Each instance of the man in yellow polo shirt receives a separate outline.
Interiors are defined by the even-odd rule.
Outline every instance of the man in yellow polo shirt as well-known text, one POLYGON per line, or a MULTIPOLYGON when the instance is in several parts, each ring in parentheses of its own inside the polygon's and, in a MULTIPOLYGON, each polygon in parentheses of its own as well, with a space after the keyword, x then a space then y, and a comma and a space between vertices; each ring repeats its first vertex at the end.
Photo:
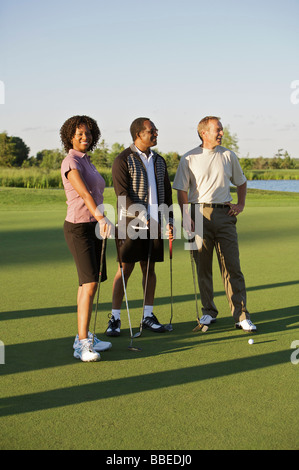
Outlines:
POLYGON ((202 305, 202 316, 200 320, 201 325, 209 325, 215 321, 218 314, 218 311, 214 302, 212 268, 213 251, 215 247, 227 297, 236 327, 248 332, 255 332, 258 328, 251 322, 246 303, 246 291, 244 278, 240 266, 238 242, 236 227, 237 216, 244 210, 247 186, 246 180, 235 153, 221 146, 223 134, 223 128, 218 116, 207 116, 200 121, 197 128, 202 144, 184 155, 181 159, 172 187, 177 190, 179 204, 183 215, 184 227, 191 235, 195 229, 195 213, 203 215, 203 227, 202 246, 192 252, 196 264, 198 281, 202 305), (230 192, 230 182, 236 186, 238 199, 237 204, 231 204, 232 198, 230 192), (191 218, 187 205, 191 203, 191 218))

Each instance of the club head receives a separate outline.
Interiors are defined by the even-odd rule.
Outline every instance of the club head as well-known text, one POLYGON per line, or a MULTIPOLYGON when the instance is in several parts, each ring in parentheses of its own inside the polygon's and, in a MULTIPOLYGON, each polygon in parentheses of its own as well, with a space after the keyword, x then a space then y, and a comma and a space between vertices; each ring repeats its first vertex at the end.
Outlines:
POLYGON ((164 328, 168 331, 170 332, 174 330, 173 329, 172 324, 166 324, 168 325, 164 325, 164 328))
POLYGON ((205 333, 206 332, 207 332, 209 327, 206 325, 202 325, 199 323, 192 331, 194 332, 201 331, 205 333))
POLYGON ((195 332, 200 331, 201 330, 201 326, 199 323, 195 328, 194 327, 192 331, 195 332))
POLYGON ((138 332, 133 335, 133 338, 137 338, 141 336, 142 333, 140 331, 138 332))
POLYGON ((143 350, 141 348, 137 348, 133 346, 130 345, 128 348, 129 351, 139 352, 143 350))

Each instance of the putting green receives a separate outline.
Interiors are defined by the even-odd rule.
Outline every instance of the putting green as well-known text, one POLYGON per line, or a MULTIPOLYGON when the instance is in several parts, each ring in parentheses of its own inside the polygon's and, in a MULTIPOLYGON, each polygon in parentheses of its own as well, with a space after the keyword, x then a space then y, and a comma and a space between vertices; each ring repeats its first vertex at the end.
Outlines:
MULTIPOLYGON (((248 344, 249 335, 234 329, 217 264, 214 259, 215 301, 220 313, 217 321, 205 334, 192 332, 196 317, 190 260, 183 248, 184 240, 176 240, 173 245, 174 332, 159 335, 146 331, 134 343, 142 352, 128 351, 130 341, 125 304, 122 311, 122 335, 112 340, 112 350, 102 353, 102 362, 85 364, 72 358, 72 346, 76 330, 76 300, 77 278, 73 261, 64 241, 62 227, 66 209, 63 191, 0 189, 0 248, 1 270, 0 340, 5 344, 5 364, 0 364, 0 449, 9 449, 198 450, 207 449, 299 449, 298 402, 299 366, 291 363, 292 343, 299 340, 299 219, 298 215, 299 195, 249 191, 246 209, 238 221, 241 262, 247 285, 248 306, 258 330, 253 346, 248 344)), ((112 284, 117 265, 114 241, 108 241, 108 279, 101 287, 97 334, 103 340, 111 305, 112 284)), ((168 323, 170 315, 169 263, 166 244, 165 262, 157 264, 157 282, 155 312, 161 322, 168 323)), ((128 284, 128 296, 133 329, 136 333, 141 318, 142 296, 140 270, 137 265, 128 284)), ((114 203, 113 190, 108 188, 105 201, 114 203)))

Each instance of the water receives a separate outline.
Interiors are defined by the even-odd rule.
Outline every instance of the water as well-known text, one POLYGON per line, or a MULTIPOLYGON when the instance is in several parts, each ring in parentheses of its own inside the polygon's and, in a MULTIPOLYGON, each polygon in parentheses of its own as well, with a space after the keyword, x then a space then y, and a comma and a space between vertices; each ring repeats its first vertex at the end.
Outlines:
POLYGON ((274 191, 297 192, 299 192, 299 180, 253 180, 251 181, 247 181, 247 187, 250 188, 266 190, 274 191))

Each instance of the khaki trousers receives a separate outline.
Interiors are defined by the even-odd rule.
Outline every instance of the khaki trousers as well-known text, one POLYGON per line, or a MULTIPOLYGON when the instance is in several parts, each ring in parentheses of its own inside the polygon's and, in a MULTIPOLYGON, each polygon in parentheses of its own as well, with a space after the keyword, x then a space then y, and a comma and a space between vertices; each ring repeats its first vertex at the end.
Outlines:
MULTIPOLYGON (((238 240, 236 225, 237 217, 228 215, 229 208, 216 208, 204 207, 200 210, 203 214, 203 240, 202 247, 193 251, 193 256, 196 263, 199 289, 202 305, 202 313, 211 315, 215 319, 218 313, 214 300, 212 266, 213 258, 213 252, 215 247, 226 294, 234 321, 237 322, 251 318, 246 307, 246 290, 244 278, 240 266, 238 240)), ((194 204, 190 208, 194 218, 194 204)))

